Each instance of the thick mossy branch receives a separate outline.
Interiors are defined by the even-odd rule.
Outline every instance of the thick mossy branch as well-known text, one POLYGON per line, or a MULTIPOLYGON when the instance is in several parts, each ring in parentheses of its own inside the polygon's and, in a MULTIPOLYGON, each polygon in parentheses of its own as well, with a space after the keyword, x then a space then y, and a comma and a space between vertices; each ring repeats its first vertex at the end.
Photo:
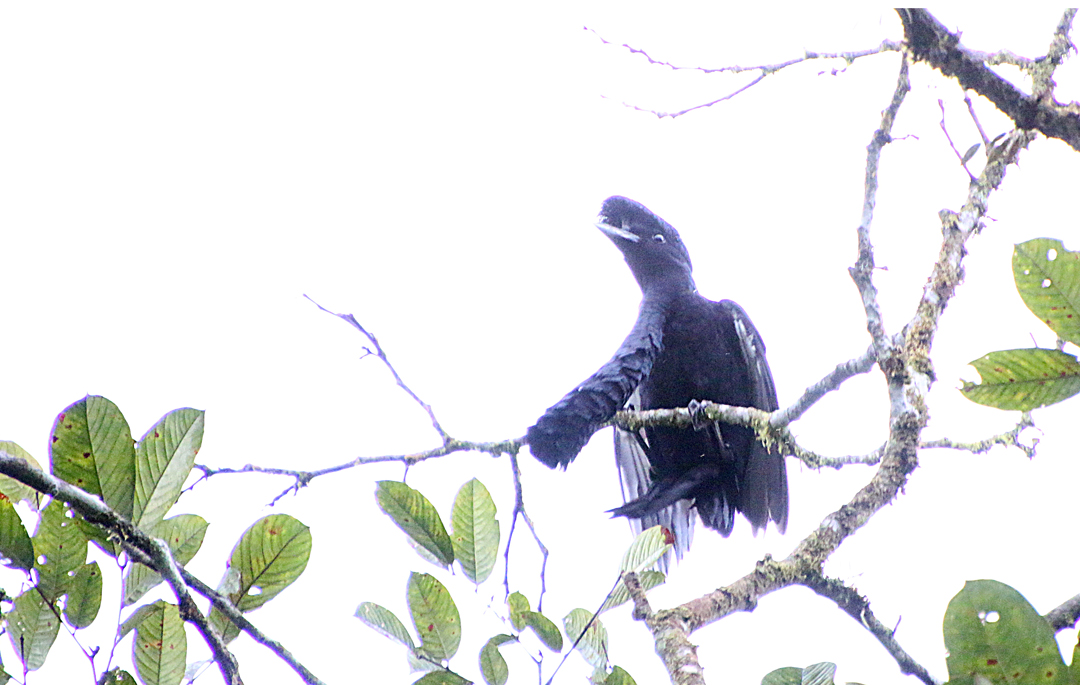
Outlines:
POLYGON ((1022 67, 1032 75, 1036 92, 1030 95, 995 73, 988 65, 991 56, 971 50, 961 45, 959 35, 950 31, 925 9, 899 9, 898 13, 903 23, 907 44, 916 60, 925 61, 945 75, 956 79, 963 88, 973 90, 994 103, 997 108, 1012 119, 1018 129, 1037 130, 1048 137, 1060 139, 1080 152, 1080 104, 1061 105, 1054 100, 1052 90, 1052 74, 1072 46, 1068 36, 1076 10, 1067 10, 1059 23, 1047 55, 1037 59, 1009 58, 998 52, 993 63, 1009 63, 1022 67))

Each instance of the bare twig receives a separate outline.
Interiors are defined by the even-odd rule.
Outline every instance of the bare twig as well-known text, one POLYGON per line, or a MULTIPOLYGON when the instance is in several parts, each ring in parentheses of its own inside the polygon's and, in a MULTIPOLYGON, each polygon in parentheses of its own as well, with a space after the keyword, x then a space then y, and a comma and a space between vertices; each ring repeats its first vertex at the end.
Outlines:
POLYGON ((892 141, 891 131, 897 112, 910 88, 907 58, 905 54, 901 59, 901 67, 896 87, 889 105, 883 113, 880 124, 867 147, 867 156, 864 186, 864 195, 861 220, 857 230, 859 253, 857 263, 848 270, 861 295, 867 320, 867 328, 872 340, 877 362, 888 375, 886 368, 894 349, 886 336, 880 308, 877 301, 877 291, 872 279, 875 263, 869 232, 873 220, 878 184, 878 170, 881 152, 884 146, 892 141))
MULTIPOLYGON (((971 117, 977 128, 983 143, 985 153, 988 157, 992 145, 992 141, 988 137, 983 128, 980 121, 975 113, 972 100, 965 90, 964 95, 964 101, 971 117)), ((944 118, 944 111, 943 113, 943 120, 944 118)))
MULTIPOLYGON (((938 99, 939 108, 941 112, 940 127, 944 134, 951 148, 965 171, 968 175, 971 182, 975 182, 976 178, 967 167, 967 163, 971 156, 967 154, 961 154, 955 145, 945 125, 945 107, 943 99, 938 99)), ((972 154, 975 152, 972 149, 972 154)))
MULTIPOLYGON (((635 54, 641 54, 650 64, 666 67, 676 71, 685 70, 708 74, 758 72, 757 76, 748 83, 726 95, 706 103, 699 104, 680 111, 671 113, 654 110, 623 102, 624 106, 637 111, 653 114, 660 118, 675 118, 731 99, 759 83, 768 76, 788 67, 808 61, 821 59, 825 60, 842 59, 849 66, 859 58, 891 51, 900 51, 902 46, 897 42, 885 40, 878 47, 859 51, 824 53, 808 51, 801 57, 774 64, 749 66, 732 65, 714 68, 680 66, 663 60, 655 59, 644 50, 624 43, 620 46, 635 54)), ((584 30, 593 33, 604 44, 615 45, 594 30, 586 26, 584 30)), ((839 72, 832 70, 833 75, 839 72)))
POLYGON ((780 428, 789 424, 799 418, 814 404, 828 393, 839 388, 840 384, 851 377, 868 372, 873 366, 876 360, 875 349, 871 346, 863 355, 837 365, 835 369, 819 381, 805 390, 798 400, 784 409, 773 412, 769 420, 769 425, 773 428, 780 428))
POLYGON ((475 442, 451 438, 441 446, 419 452, 405 454, 358 457, 347 462, 320 469, 309 471, 260 466, 249 464, 239 468, 217 468, 197 464, 193 466, 203 472, 205 478, 218 474, 262 473, 271 475, 286 476, 294 479, 295 483, 274 497, 270 504, 272 505, 289 493, 294 493, 318 477, 373 463, 400 462, 408 466, 430 459, 446 456, 457 452, 470 451, 487 453, 496 456, 516 452, 525 442, 523 437, 514 439, 495 442, 475 442))
POLYGON ((504 555, 504 588, 508 597, 510 593, 509 576, 510 559, 509 561, 510 547, 516 527, 519 516, 524 520, 542 554, 542 562, 540 575, 541 587, 537 608, 538 612, 542 613, 542 607, 546 589, 546 567, 549 555, 549 551, 538 536, 535 527, 524 506, 520 469, 517 457, 517 451, 509 453, 515 493, 515 500, 510 531, 508 535, 504 555))
POLYGON ((979 441, 971 442, 964 442, 956 441, 946 438, 920 442, 920 449, 944 448, 969 451, 975 454, 985 453, 995 446, 1015 447, 1024 452, 1027 457, 1031 458, 1035 456, 1037 446, 1039 442, 1038 438, 1033 439, 1031 446, 1019 442, 1019 436, 1025 429, 1035 427, 1030 412, 1022 412, 1020 420, 1013 429, 979 441))
POLYGON ((431 407, 418 396, 402 379, 387 357, 376 337, 361 325, 352 314, 342 314, 330 311, 305 294, 304 297, 310 301, 321 310, 345 321, 354 327, 370 341, 375 350, 364 347, 365 353, 378 357, 388 369, 394 378, 397 385, 405 391, 413 400, 419 404, 428 416, 434 428, 446 445, 451 439, 438 422, 431 407))

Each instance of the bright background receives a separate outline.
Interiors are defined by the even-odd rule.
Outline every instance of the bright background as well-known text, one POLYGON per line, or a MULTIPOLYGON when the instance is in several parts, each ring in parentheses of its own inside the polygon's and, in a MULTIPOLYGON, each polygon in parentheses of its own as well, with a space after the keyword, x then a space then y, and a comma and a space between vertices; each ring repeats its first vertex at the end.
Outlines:
MULTIPOLYGON (((356 315, 380 340, 403 376, 456 437, 479 440, 519 437, 541 412, 607 360, 632 325, 640 293, 617 252, 591 225, 604 197, 618 193, 640 200, 682 231, 704 296, 735 299, 745 307, 766 340, 782 406, 868 344, 861 304, 846 270, 854 261, 867 144, 895 85, 899 56, 893 52, 855 62, 813 61, 773 76, 735 99, 671 121, 622 107, 621 102, 672 112, 732 92, 753 76, 670 72, 616 46, 624 41, 677 64, 711 66, 781 62, 804 52, 866 49, 903 35, 895 13, 881 10, 743 10, 710 4, 544 6, 377 3, 7 4, 0 13, 0 253, 3 259, 0 432, 44 461, 52 420, 63 407, 90 392, 117 402, 137 437, 173 407, 192 406, 208 411, 200 464, 319 468, 367 455, 408 453, 438 444, 426 418, 373 358, 362 359, 360 336, 301 297, 356 315)), ((825 570, 858 587, 905 648, 942 680, 946 675, 940 618, 966 579, 992 578, 1013 584, 1043 613, 1079 591, 1075 578, 1075 400, 1034 415, 1043 433, 1036 460, 999 448, 987 455, 927 450, 903 495, 842 546, 825 570)), ((502 631, 502 563, 480 589, 419 559, 373 501, 374 480, 403 477, 400 463, 348 470, 265 507, 289 481, 260 475, 219 476, 184 497, 174 510, 202 513, 212 524, 192 571, 214 584, 239 533, 265 513, 290 512, 312 528, 315 549, 303 578, 251 618, 328 683, 411 682, 403 651, 351 617, 359 601, 376 601, 408 621, 404 595, 408 571, 432 572, 446 582, 463 613, 465 642, 452 667, 479 680, 475 656, 487 637, 502 631)), ((1077 250, 1079 155, 1060 142, 1038 139, 992 198, 986 230, 970 243, 966 282, 944 316, 934 351, 937 375, 926 438, 978 439, 1011 428, 1017 415, 971 405, 956 392, 968 362, 994 349, 1053 345, 1053 334, 1024 308, 1011 284, 1011 245, 1037 236, 1060 237, 1077 250)), ((943 97, 950 133, 961 151, 978 140, 956 84, 916 65, 909 94, 884 155, 873 238, 886 325, 893 333, 909 320, 941 241, 937 210, 962 206, 968 181, 938 127, 943 97)), ((755 613, 730 617, 693 635, 710 682, 753 683, 774 667, 836 661, 839 682, 908 683, 873 637, 829 602, 797 587, 765 597, 755 613)), ((526 504, 551 552, 544 611, 558 623, 571 608, 599 606, 630 538, 626 525, 603 512, 621 503, 607 432, 600 434, 566 473, 552 472, 522 453, 526 504)), ((700 529, 691 554, 651 598, 655 608, 671 606, 738 579, 766 553, 780 558, 871 477, 869 467, 814 472, 791 460, 792 509, 788 533, 753 537, 742 519, 729 540, 700 529)), ((888 422, 884 384, 876 370, 824 399, 794 427, 803 445, 828 455, 865 454, 883 442, 888 422)), ((1043 55, 1061 11, 1026 7, 1022 12, 944 11, 935 14, 975 49, 1043 55)), ((476 475, 494 492, 506 536, 512 502, 508 460, 460 454, 414 467, 407 476, 447 517, 457 487, 476 475)), ((667 681, 649 636, 624 608, 606 615, 614 660, 643 684, 667 681)), ((283 664, 245 637, 234 644, 248 683, 300 683, 283 664)), ((87 663, 63 634, 33 683, 91 682, 87 663)), ((519 529, 511 559, 511 586, 538 600, 539 562, 529 535, 519 529)), ((514 682, 536 682, 532 644, 504 647, 514 682)), ((82 644, 108 648, 118 588, 82 644)), ((1058 101, 1080 99, 1076 58, 1058 72, 1058 101)), ((980 119, 991 137, 1010 125, 979 98, 980 119)), ((589 669, 574 655, 558 682, 580 682, 589 669)), ((5 639, 2 654, 9 669, 20 668, 5 639)), ((13 574, 3 584, 12 595, 22 588, 13 574)))

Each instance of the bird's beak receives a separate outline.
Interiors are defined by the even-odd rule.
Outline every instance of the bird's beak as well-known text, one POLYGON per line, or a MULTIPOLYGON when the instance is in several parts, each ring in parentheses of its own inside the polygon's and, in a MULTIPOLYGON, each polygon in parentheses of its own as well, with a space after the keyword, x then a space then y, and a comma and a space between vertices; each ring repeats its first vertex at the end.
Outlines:
POLYGON ((640 240, 639 236, 630 231, 625 228, 612 225, 602 219, 594 225, 603 233, 613 240, 620 239, 635 243, 640 240))

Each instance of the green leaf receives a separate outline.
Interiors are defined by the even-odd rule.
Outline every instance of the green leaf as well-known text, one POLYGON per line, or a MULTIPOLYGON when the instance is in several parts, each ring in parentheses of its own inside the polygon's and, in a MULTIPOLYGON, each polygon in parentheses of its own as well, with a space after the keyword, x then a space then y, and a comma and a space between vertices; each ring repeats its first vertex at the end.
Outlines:
POLYGON ((521 616, 527 626, 532 629, 545 646, 556 653, 561 652, 563 644, 562 635, 556 625, 541 613, 529 611, 524 611, 521 616))
POLYGON ((774 670, 764 676, 760 685, 801 685, 803 669, 795 667, 783 667, 774 670))
POLYGON ((68 596, 64 609, 64 615, 68 622, 76 628, 84 628, 92 624, 100 608, 102 592, 102 577, 97 561, 84 565, 78 570, 69 585, 68 596))
POLYGON ((438 563, 446 568, 454 562, 454 546, 438 513, 430 502, 422 494, 403 483, 395 481, 378 481, 376 495, 380 508, 420 547, 435 557, 438 563))
POLYGON ((1012 267, 1017 290, 1026 306, 1061 338, 1075 344, 1080 343, 1080 252, 1071 252, 1064 249, 1063 241, 1046 238, 1038 238, 1016 245, 1013 252, 1012 267))
POLYGON ((244 533, 232 552, 229 566, 240 573, 240 589, 230 597, 241 612, 249 612, 265 604, 297 579, 305 569, 311 552, 311 535, 308 527, 290 515, 278 514, 265 517, 254 523, 244 533))
POLYGON ((87 542, 82 530, 63 503, 53 500, 43 509, 37 532, 32 540, 36 558, 35 567, 38 572, 38 590, 50 601, 55 600, 66 592, 71 579, 70 574, 82 567, 87 558, 87 542))
POLYGON ((178 606, 159 601, 152 605, 154 609, 138 626, 133 643, 133 658, 139 678, 146 685, 179 685, 185 673, 187 645, 183 622, 180 618, 178 606))
POLYGON ((134 677, 127 672, 119 668, 115 668, 105 673, 104 685, 136 685, 136 681, 134 677))
POLYGON ((502 644, 516 640, 513 636, 502 634, 490 638, 481 650, 479 660, 482 677, 487 685, 505 685, 508 679, 508 667, 498 648, 502 644))
POLYGON ((564 618, 564 630, 571 643, 577 641, 584 631, 584 637, 578 642, 576 647, 588 663, 598 669, 606 669, 608 657, 608 638, 606 629, 598 618, 592 621, 586 632, 585 627, 593 616, 592 612, 577 607, 564 618))
POLYGON ((1058 649, 1053 630, 1044 618, 1013 588, 993 580, 968 581, 962 590, 949 603, 944 620, 944 639, 948 653, 947 662, 951 685, 971 685, 980 678, 995 683, 1044 683, 1048 685, 1065 685, 1068 681, 1068 674, 1058 649))
POLYGON ((122 638, 137 627, 144 619, 156 610, 155 605, 145 605, 140 607, 121 624, 118 637, 122 638))
POLYGON ((624 555, 619 570, 640 572, 653 566, 667 551, 673 547, 674 540, 670 532, 660 525, 656 525, 641 532, 635 539, 624 555))
POLYGON ((8 565, 27 571, 33 568, 35 556, 32 542, 21 519, 10 500, 0 497, 0 553, 8 565))
POLYGON ((461 634, 461 624, 458 610, 449 593, 443 585, 430 574, 415 573, 410 574, 407 596, 412 619, 417 632, 421 640, 421 650, 435 660, 441 661, 451 658, 456 652, 459 646, 461 634))
POLYGON ((991 352, 983 357, 970 363, 980 374, 982 384, 965 382, 960 390, 968 399, 977 403, 1005 410, 1016 410, 1025 411, 1062 401, 1080 392, 1080 365, 1074 356, 1056 350, 1035 348, 991 352))
POLYGON ((131 519, 143 530, 149 532, 161 521, 180 495, 201 445, 204 427, 204 411, 188 408, 173 410, 164 416, 142 436, 136 449, 134 511, 131 519))
POLYGON ((457 494, 452 513, 452 523, 454 534, 452 541, 455 554, 467 578, 477 584, 487 579, 493 570, 497 558, 500 538, 499 523, 496 519, 496 507, 488 491, 480 481, 474 478, 464 485, 457 494))
POLYGON ((403 624, 393 612, 373 602, 363 602, 358 606, 354 615, 368 626, 385 636, 402 644, 411 650, 415 648, 414 641, 403 624))
MULTIPOLYGON (((168 546, 177 562, 185 566, 195 555, 201 547, 208 525, 204 519, 194 514, 183 514, 161 521, 150 533, 153 537, 163 540, 168 546)), ((158 573, 141 564, 133 563, 129 567, 125 582, 123 605, 129 606, 137 601, 148 591, 160 583, 162 579, 158 573)))
POLYGON ((835 663, 827 662, 822 662, 802 668, 802 685, 833 685, 833 680, 835 673, 837 667, 835 663))
MULTIPOLYGON (((600 610, 601 613, 618 606, 630 600, 630 595, 628 589, 622 581, 615 588, 611 595, 606 599, 600 610)), ((644 592, 664 583, 666 578, 662 572, 651 570, 638 573, 638 580, 644 592)))
POLYGON ((445 670, 431 671, 413 683, 413 685, 471 685, 472 682, 451 671, 445 670))
POLYGON ((42 666, 57 635, 61 622, 56 609, 34 588, 30 588, 14 600, 14 609, 5 616, 8 632, 15 652, 19 656, 27 670, 36 670, 42 666))
POLYGON ((510 617, 511 623, 515 630, 520 631, 524 629, 526 624, 522 614, 531 610, 530 604, 527 598, 519 592, 514 591, 507 599, 507 605, 510 611, 510 617))
MULTIPOLYGON (((0 475, 0 495, 6 496, 13 504, 25 500, 36 510, 40 495, 30 487, 8 476, 0 475)), ((13 441, 0 441, 0 452, 4 453, 11 457, 20 459, 38 470, 43 470, 40 464, 26 451, 13 441)))
POLYGON ((614 666, 613 670, 607 677, 604 682, 604 685, 636 685, 636 683, 632 677, 625 670, 618 666, 614 666))
POLYGON ((131 518, 133 510, 135 452, 128 424, 117 406, 104 397, 87 396, 64 409, 58 416, 53 426, 51 451, 53 474, 91 494, 100 495, 105 502, 124 518, 131 518))

